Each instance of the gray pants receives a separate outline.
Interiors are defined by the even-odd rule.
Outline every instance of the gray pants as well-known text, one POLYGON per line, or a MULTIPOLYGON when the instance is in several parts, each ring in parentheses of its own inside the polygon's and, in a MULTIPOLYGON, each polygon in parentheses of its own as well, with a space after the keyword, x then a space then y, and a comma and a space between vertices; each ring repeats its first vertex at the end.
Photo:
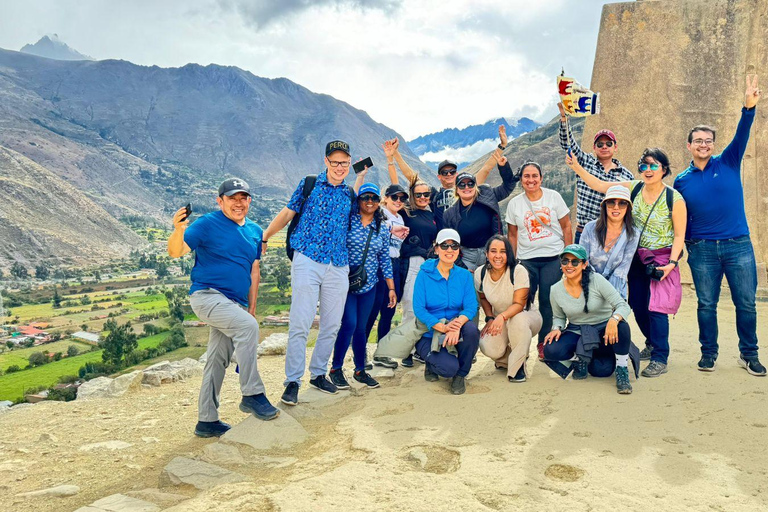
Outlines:
POLYGON ((292 296, 290 314, 289 336, 285 364, 286 378, 284 385, 293 382, 300 383, 305 371, 306 349, 309 332, 317 311, 318 299, 320 319, 319 331, 309 367, 311 378, 326 374, 329 361, 341 323, 349 285, 349 266, 338 267, 331 264, 320 264, 295 251, 291 271, 292 296))
POLYGON ((484 248, 472 248, 462 247, 462 259, 465 265, 470 272, 474 272, 478 268, 485 264, 487 260, 484 248))
POLYGON ((420 270, 421 265, 426 261, 422 256, 411 256, 409 260, 409 266, 407 274, 404 278, 404 292, 401 300, 402 312, 402 323, 416 319, 413 309, 413 297, 415 280, 420 270))
POLYGON ((229 365, 234 352, 239 365, 239 377, 242 396, 249 396, 264 393, 265 389, 257 368, 257 349, 259 341, 259 325, 255 318, 235 302, 213 289, 195 291, 190 298, 190 304, 196 315, 210 326, 210 335, 207 350, 207 359, 203 372, 203 378, 199 397, 198 414, 199 421, 211 422, 219 419, 218 411, 220 392, 226 369, 229 365))

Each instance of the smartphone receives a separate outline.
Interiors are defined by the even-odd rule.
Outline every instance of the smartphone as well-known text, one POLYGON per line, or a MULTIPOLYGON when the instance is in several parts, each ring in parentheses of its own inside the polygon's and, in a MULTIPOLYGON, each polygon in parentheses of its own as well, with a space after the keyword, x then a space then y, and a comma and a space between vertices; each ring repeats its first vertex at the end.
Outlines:
POLYGON ((373 163, 371 157, 368 157, 354 164, 353 163, 353 168, 356 174, 359 173, 365 169, 365 167, 368 167, 369 169, 373 167, 373 163))
POLYGON ((184 208, 185 208, 185 214, 183 218, 181 220, 182 222, 188 219, 191 214, 192 210, 191 205, 189 202, 184 208))
POLYGON ((567 150, 567 152, 568 156, 572 158, 572 153, 570 147, 567 150))

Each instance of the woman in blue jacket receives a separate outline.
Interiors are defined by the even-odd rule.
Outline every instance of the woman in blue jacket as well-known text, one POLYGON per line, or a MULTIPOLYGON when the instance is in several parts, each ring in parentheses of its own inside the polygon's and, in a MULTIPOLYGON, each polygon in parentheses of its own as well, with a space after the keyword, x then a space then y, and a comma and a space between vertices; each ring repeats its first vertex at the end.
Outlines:
POLYGON ((454 229, 443 229, 437 234, 435 249, 438 259, 431 259, 422 264, 414 285, 413 306, 416 317, 431 329, 416 343, 416 352, 425 362, 425 380, 433 382, 442 377, 451 379, 451 392, 457 395, 465 393, 465 379, 469 372, 479 345, 479 330, 471 318, 477 314, 478 304, 474 288, 472 275, 468 270, 455 266, 461 243, 460 236, 454 229))

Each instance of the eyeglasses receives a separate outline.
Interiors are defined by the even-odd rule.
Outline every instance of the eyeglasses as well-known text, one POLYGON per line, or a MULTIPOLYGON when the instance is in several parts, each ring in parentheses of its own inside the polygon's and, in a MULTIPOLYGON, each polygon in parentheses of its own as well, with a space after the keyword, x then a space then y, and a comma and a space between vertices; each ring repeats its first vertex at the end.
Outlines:
POLYGON ((328 160, 329 163, 331 167, 338 167, 347 168, 351 165, 351 161, 340 161, 328 160))
POLYGON ((710 146, 714 144, 714 140, 712 139, 694 139, 692 142, 693 145, 700 146, 704 145, 705 146, 710 146))
POLYGON ((416 199, 423 198, 429 198, 431 194, 431 192, 414 192, 414 194, 413 194, 416 199))
POLYGON ((403 194, 396 194, 388 196, 394 201, 405 202, 406 202, 408 198, 407 195, 403 194))
POLYGON ((638 166, 640 172, 645 172, 650 169, 652 171, 658 171, 661 167, 661 165, 657 164, 651 164, 643 163, 638 166))
POLYGON ((595 143, 595 147, 599 148, 603 148, 604 146, 609 148, 613 147, 614 143, 613 141, 607 141, 603 142, 601 141, 595 143))
POLYGON ((573 267, 578 267, 582 262, 582 260, 578 259, 573 259, 565 257, 560 259, 560 262, 561 266, 567 267, 569 264, 573 267))
POLYGON ((444 242, 439 244, 439 247, 443 250, 451 250, 455 251, 459 249, 460 248, 460 244, 453 242, 455 243, 453 243, 444 242))
POLYGON ((457 184, 457 188, 461 189, 474 188, 475 186, 475 182, 468 180, 463 180, 457 184))
POLYGON ((615 208, 617 207, 621 209, 625 209, 628 207, 629 203, 625 200, 610 199, 605 201, 606 206, 610 208, 615 208))
POLYGON ((360 196, 359 195, 358 200, 361 202, 380 202, 380 200, 379 196, 372 194, 364 194, 360 196))
POLYGON ((457 169, 452 169, 450 170, 442 170, 438 171, 438 174, 442 176, 446 176, 453 175, 457 173, 457 169))

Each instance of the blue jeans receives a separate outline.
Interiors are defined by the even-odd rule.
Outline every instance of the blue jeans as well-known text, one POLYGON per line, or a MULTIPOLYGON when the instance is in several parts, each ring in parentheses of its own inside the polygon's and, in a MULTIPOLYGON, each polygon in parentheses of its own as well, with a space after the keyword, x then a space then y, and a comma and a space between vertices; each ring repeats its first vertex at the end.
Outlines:
POLYGON ((667 314, 649 311, 651 278, 645 272, 646 267, 635 254, 628 275, 629 298, 628 302, 634 314, 636 322, 646 339, 646 345, 652 348, 651 360, 667 364, 670 350, 669 343, 669 320, 667 314))
POLYGON ((376 286, 367 292, 360 294, 348 294, 345 305, 341 325, 335 343, 332 362, 332 369, 341 369, 351 340, 355 367, 355 371, 363 371, 365 367, 367 339, 365 330, 367 321, 374 303, 376 292, 376 286))
MULTIPOLYGON (((386 280, 381 277, 376 286, 376 296, 372 310, 367 322, 366 329, 366 336, 369 337, 376 319, 380 315, 377 331, 377 341, 384 337, 389 333, 396 308, 388 308, 389 289, 386 280)), ((398 303, 401 299, 402 295, 400 264, 399 258, 392 258, 393 278, 398 303)))
POLYGON ((688 262, 691 269, 698 300, 697 314, 702 355, 714 358, 718 356, 718 335, 717 310, 723 275, 727 279, 736 313, 736 323, 740 353, 744 358, 756 357, 758 353, 756 302, 757 274, 756 261, 752 244, 749 235, 732 239, 720 240, 695 240, 685 241, 689 253, 688 262))

